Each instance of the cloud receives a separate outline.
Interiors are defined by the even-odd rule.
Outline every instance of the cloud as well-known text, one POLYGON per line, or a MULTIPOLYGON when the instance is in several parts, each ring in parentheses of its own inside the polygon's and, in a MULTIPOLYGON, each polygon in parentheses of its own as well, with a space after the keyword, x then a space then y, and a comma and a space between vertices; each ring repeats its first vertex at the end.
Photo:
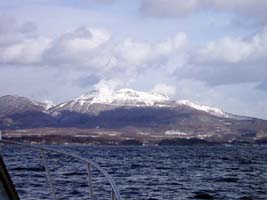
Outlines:
POLYGON ((44 51, 48 48, 50 41, 49 39, 42 38, 38 38, 36 39, 24 40, 24 41, 16 43, 6 47, 0 47, 1 54, 0 55, 0 63, 5 64, 11 64, 17 65, 21 64, 22 65, 33 64, 37 64, 41 62, 44 51))
POLYGON ((45 50, 48 46, 50 42, 50 39, 38 36, 34 34, 37 30, 37 26, 31 22, 27 22, 22 24, 19 24, 16 19, 8 15, 0 15, 0 63, 3 65, 7 65, 34 64, 38 63, 42 61, 42 57, 45 50))
POLYGON ((90 87, 94 85, 100 81, 100 78, 98 76, 94 75, 88 75, 90 76, 82 77, 80 78, 75 80, 74 83, 83 88, 85 88, 90 87))
POLYGON ((0 16, 0 46, 4 46, 12 44, 22 40, 25 37, 18 31, 19 27, 15 18, 8 15, 3 14, 1 15, 0 16))
POLYGON ((2 14, 0 16, 0 35, 8 34, 9 33, 13 33, 15 31, 17 23, 15 18, 8 15, 2 14))
POLYGON ((27 34, 36 32, 38 28, 37 25, 32 22, 28 21, 24 23, 21 24, 17 22, 16 18, 15 18, 12 16, 5 14, 0 14, 0 45, 4 43, 7 44, 9 43, 9 40, 13 40, 10 42, 16 41, 19 39, 23 39, 28 36, 27 35, 27 34))
POLYGON ((104 30, 96 29, 85 27, 80 27, 74 30, 63 34, 59 37, 53 40, 51 45, 49 49, 45 52, 44 57, 44 62, 48 62, 49 65, 56 65, 59 67, 63 66, 64 67, 68 66, 73 67, 80 68, 103 69, 108 62, 108 58, 104 54, 106 53, 105 48, 105 44, 109 41, 110 37, 109 33, 104 30))
POLYGON ((145 14, 149 16, 156 17, 179 17, 191 14, 197 11, 208 11, 206 10, 212 11, 219 12, 217 11, 226 12, 232 12, 235 16, 241 15, 239 16, 247 17, 247 19, 251 18, 251 17, 260 22, 264 23, 267 16, 266 9, 267 5, 267 1, 263 0, 230 0, 185 0, 187 1, 181 0, 142 0, 141 7, 141 11, 145 14))
MULTIPOLYGON (((181 32, 160 42, 149 42, 139 41, 132 38, 121 39, 115 42, 110 32, 104 29, 87 27, 83 26, 61 34, 57 37, 46 38, 38 35, 34 35, 24 34, 24 32, 36 32, 38 29, 33 25, 25 23, 21 25, 16 25, 12 28, 5 25, 12 21, 12 18, 2 17, 3 24, 1 30, 2 38, 9 37, 9 42, 3 43, 0 42, 0 58, 1 68, 6 65, 19 66, 32 66, 37 67, 60 68, 64 70, 76 69, 85 71, 85 73, 93 77, 97 77, 101 74, 100 78, 124 80, 125 84, 139 78, 143 73, 152 74, 155 70, 166 77, 180 79, 192 79, 203 81, 212 86, 228 84, 235 84, 247 82, 258 82, 264 80, 267 76, 267 72, 265 64, 267 60, 267 29, 263 30, 248 38, 234 37, 227 37, 207 42, 202 45, 193 44, 185 33, 181 32), (25 25, 26 31, 21 31, 25 25)), ((90 78, 86 80, 86 76, 82 76, 74 79, 80 81, 74 82, 79 86, 84 87, 90 83, 90 78)), ((170 84, 165 79, 160 81, 170 84)))
POLYGON ((234 0, 236 1, 228 0, 206 0, 207 4, 221 10, 229 10, 234 12, 238 12, 245 15, 257 17, 266 17, 267 15, 265 11, 266 10, 267 2, 264 0, 253 0, 255 1, 247 0, 234 0))
POLYGON ((7 6, 24 6, 26 3, 32 6, 32 5, 36 6, 37 5, 45 6, 49 5, 64 6, 76 7, 81 8, 79 7, 83 8, 86 6, 92 6, 92 3, 99 4, 106 4, 108 5, 113 3, 117 0, 66 0, 57 0, 56 2, 53 0, 13 0, 9 0, 11 1, 1 3, 2 5, 7 6))
POLYGON ((193 12, 194 10, 198 9, 201 4, 199 0, 188 0, 184 1, 180 0, 144 0, 142 1, 141 10, 142 12, 148 15, 158 17, 177 17, 186 15, 193 12))
POLYGON ((38 29, 37 25, 32 22, 27 22, 23 24, 19 27, 18 31, 22 33, 27 34, 35 33, 38 29))
POLYGON ((227 37, 217 41, 213 41, 209 42, 202 48, 197 52, 197 61, 201 63, 215 63, 219 62, 230 63, 236 63, 241 61, 245 59, 252 53, 253 53, 253 49, 252 45, 248 42, 243 40, 240 38, 231 38, 227 37))
POLYGON ((5 65, 20 66, 25 66, 46 67, 68 69, 87 70, 89 74, 96 75, 101 74, 111 80, 115 76, 126 77, 131 78, 145 70, 150 69, 163 68, 171 74, 175 71, 177 67, 182 66, 186 57, 184 53, 188 45, 188 39, 186 34, 181 32, 160 42, 149 42, 139 41, 132 38, 126 38, 115 41, 111 34, 108 30, 83 26, 76 28, 64 33, 60 33, 55 37, 44 37, 39 35, 37 26, 30 22, 19 24, 14 18, 6 16, 1 16, 2 23, 0 25, 1 34, 0 41, 0 51, 1 49, 0 59, 1 67, 5 67, 5 65), (8 26, 11 22, 12 26, 8 26))
POLYGON ((86 27, 81 27, 70 32, 64 34, 52 41, 50 47, 45 52, 43 62, 50 66, 78 68, 93 70, 97 73, 102 73, 108 76, 119 73, 132 76, 147 68, 151 68, 164 67, 166 71, 173 71, 176 67, 173 66, 182 59, 184 49, 187 48, 187 37, 185 33, 178 33, 173 37, 158 43, 152 43, 142 42, 129 38, 120 41, 115 43, 108 31, 100 29, 94 29, 86 27))
MULTIPOLYGON (((28 66, 53 68, 85 70, 86 74, 97 77, 101 74, 101 78, 124 80, 125 84, 135 80, 144 73, 151 74, 156 70, 165 77, 169 76, 170 80, 174 76, 178 79, 193 79, 203 81, 212 86, 228 84, 236 84, 246 82, 258 82, 267 78, 267 72, 265 64, 267 60, 267 29, 263 30, 248 38, 234 37, 227 37, 207 42, 202 45, 193 44, 185 33, 181 32, 160 42, 148 42, 140 41, 130 38, 126 38, 115 42, 110 32, 104 29, 92 28, 83 26, 61 34, 57 37, 53 38, 46 38, 41 36, 25 34, 21 32, 21 26, 17 25, 11 28, 4 25, 1 29, 3 37, 8 37, 11 39, 6 43, 0 43, 0 58, 1 68, 6 65, 19 66, 28 66)), ((90 80, 82 79, 85 76, 74 79, 82 78, 76 84, 84 87, 90 80)), ((9 22, 13 19, 5 18, 5 21, 9 22)), ((33 26, 29 31, 37 31, 33 26)))
POLYGON ((220 63, 229 64, 241 63, 244 64, 252 64, 256 62, 262 62, 266 59, 267 55, 267 29, 265 29, 248 38, 230 37, 226 37, 215 41, 211 41, 206 44, 197 50, 195 60, 197 63, 204 64, 220 63))
POLYGON ((155 84, 154 89, 153 87, 151 91, 154 92, 164 94, 170 96, 174 96, 176 93, 176 87, 171 85, 161 83, 156 85, 155 84))
POLYGON ((97 3, 101 3, 106 4, 114 3, 115 0, 91 0, 97 3))
POLYGON ((255 88, 262 91, 267 92, 267 80, 264 80, 260 82, 255 88))
MULTIPOLYGON (((2 32, 5 37, 10 37, 10 42, 0 45, 1 52, 0 59, 0 63, 11 65, 35 65, 48 67, 85 69, 93 71, 95 74, 102 73, 109 76, 119 72, 131 76, 146 68, 155 68, 163 66, 170 71, 174 71, 174 65, 182 54, 183 49, 187 47, 187 37, 185 33, 179 33, 173 37, 158 43, 150 43, 137 41, 131 38, 127 38, 116 42, 112 40, 111 35, 107 30, 88 27, 80 27, 62 34, 55 38, 45 38, 40 36, 24 34, 26 32, 31 32, 36 30, 33 24, 25 23, 22 27, 14 28, 10 31, 8 26, 3 25, 2 32), (172 58, 170 55, 174 55, 172 58)), ((5 19, 5 21, 10 22, 10 19, 5 19)))
POLYGON ((111 94, 118 89, 118 88, 121 84, 121 81, 117 80, 108 80, 102 79, 104 80, 100 80, 96 85, 95 83, 94 88, 100 92, 101 93, 107 95, 111 94))
POLYGON ((159 68, 164 67, 166 71, 172 71, 174 63, 182 57, 184 51, 188 45, 188 39, 186 34, 181 32, 177 34, 173 37, 161 42, 155 43, 148 43, 136 41, 131 39, 127 39, 123 41, 115 47, 114 52, 114 59, 120 67, 127 66, 127 67, 131 74, 135 71, 142 71, 148 68, 159 68))
POLYGON ((250 82, 256 82, 263 80, 267 77, 266 63, 267 59, 267 30, 265 29, 252 36, 249 38, 227 37, 213 41, 210 41, 201 46, 196 46, 195 50, 187 53, 191 56, 190 57, 184 68, 176 72, 178 77, 200 80, 204 81, 211 85, 236 84, 250 82))

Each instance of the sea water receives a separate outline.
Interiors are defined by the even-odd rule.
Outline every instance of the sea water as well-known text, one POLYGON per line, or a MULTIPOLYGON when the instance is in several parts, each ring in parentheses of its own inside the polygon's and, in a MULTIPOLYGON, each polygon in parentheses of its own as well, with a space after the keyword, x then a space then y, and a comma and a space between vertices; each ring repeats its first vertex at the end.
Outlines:
MULTIPOLYGON (((56 145, 49 145, 48 147, 78 155, 84 158, 93 160, 106 170, 112 176, 120 191, 122 197, 126 200, 160 200, 193 199, 210 198, 223 200, 240 199, 267 199, 267 146, 226 146, 222 145, 214 146, 176 146, 156 147, 122 146, 56 145)), ((11 145, 5 145, 3 148, 3 155, 8 169, 20 196, 22 200, 45 199, 50 199, 50 189, 45 175, 45 171, 39 151, 35 151, 25 148, 18 147, 11 145)), ((74 159, 53 153, 47 155, 53 183, 57 194, 57 199, 89 199, 89 192, 86 168, 82 163, 74 159)), ((95 170, 93 170, 93 183, 95 198, 96 200, 105 199, 110 199, 110 186, 103 176, 95 170)))

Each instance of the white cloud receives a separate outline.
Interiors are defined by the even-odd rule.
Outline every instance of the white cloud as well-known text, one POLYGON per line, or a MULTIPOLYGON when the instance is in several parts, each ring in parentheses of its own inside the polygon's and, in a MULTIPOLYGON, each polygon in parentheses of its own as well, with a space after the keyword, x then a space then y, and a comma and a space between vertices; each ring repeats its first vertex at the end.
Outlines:
MULTIPOLYGON (((13 31, 14 40, 10 43, 0 45, 0 63, 14 66, 19 65, 44 66, 54 68, 87 70, 89 75, 95 75, 101 78, 112 79, 116 78, 126 80, 128 83, 144 72, 148 74, 154 70, 164 73, 164 76, 171 76, 176 75, 176 78, 183 79, 193 79, 205 81, 211 85, 229 84, 264 80, 267 75, 265 64, 267 60, 267 30, 258 33, 250 38, 228 37, 208 42, 201 46, 190 43, 185 33, 178 33, 174 37, 168 38, 160 42, 146 42, 134 40, 129 38, 115 42, 108 30, 85 27, 80 27, 54 38, 44 38, 40 36, 29 36, 17 37, 16 31, 13 31)), ((9 35, 7 31, 2 31, 2 35, 9 35)))
POLYGON ((117 65, 121 68, 126 66, 132 72, 140 70, 143 70, 147 68, 158 68, 163 67, 167 70, 172 71, 174 61, 178 61, 177 57, 181 57, 186 49, 188 45, 188 39, 186 34, 181 32, 175 35, 174 37, 158 43, 148 43, 135 41, 131 39, 127 39, 123 41, 114 49, 113 57, 116 61, 117 65))
POLYGON ((107 62, 107 58, 103 55, 103 51, 105 54, 105 49, 104 45, 109 41, 110 37, 109 33, 104 30, 96 29, 85 27, 81 27, 70 32, 62 34, 59 38, 54 39, 50 48, 46 52, 44 56, 45 58, 44 62, 49 62, 47 63, 51 65, 55 64, 59 67, 62 66, 66 66, 70 65, 71 67, 76 66, 78 69, 79 67, 96 68, 103 67, 107 62))
POLYGON ((214 41, 209 42, 198 50, 196 54, 197 56, 196 60, 202 63, 213 63, 211 62, 218 63, 240 63, 244 64, 244 62, 249 62, 251 63, 257 61, 257 62, 262 61, 263 63, 267 56, 267 29, 262 30, 264 31, 259 32, 250 38, 243 39, 241 38, 228 37, 214 41))
POLYGON ((16 65, 23 64, 35 64, 41 62, 43 54, 46 48, 48 48, 50 41, 50 39, 38 36, 34 33, 38 28, 32 22, 28 22, 21 24, 18 23, 15 18, 8 15, 0 15, 0 64, 6 64, 10 65, 15 64, 16 65))
POLYGON ((255 82, 263 80, 267 77, 266 63, 267 59, 267 31, 266 29, 250 37, 251 38, 228 37, 208 42, 201 46, 195 46, 195 50, 188 52, 189 57, 183 68, 177 71, 177 77, 187 78, 204 81, 211 85, 218 85, 242 83, 251 82, 255 82))
POLYGON ((239 38, 224 38, 217 41, 213 41, 209 42, 202 48, 197 52, 197 60, 202 63, 209 62, 223 62, 236 63, 246 59, 253 51, 252 47, 250 43, 239 38))
POLYGON ((31 23, 19 25, 10 26, 6 26, 15 19, 1 16, 0 18, 3 22, 0 26, 1 33, 0 44, 0 62, 4 65, 9 65, 18 66, 22 65, 35 66, 42 66, 55 68, 74 69, 81 70, 83 69, 90 70, 92 74, 101 74, 110 78, 120 72, 121 76, 127 76, 130 78, 142 72, 142 70, 149 69, 163 68, 171 74, 175 71, 177 67, 184 64, 185 55, 184 53, 188 45, 188 39, 186 33, 177 33, 174 37, 168 38, 161 42, 147 42, 139 41, 129 38, 119 40, 115 42, 108 31, 104 29, 93 28, 89 27, 80 27, 70 31, 61 34, 57 37, 44 38, 37 33, 33 35, 27 33, 36 31, 37 27, 31 23))
POLYGON ((231 37, 225 37, 221 39, 210 41, 201 46, 190 43, 186 34, 181 32, 160 42, 149 42, 139 41, 129 38, 119 40, 115 42, 108 30, 85 27, 81 27, 60 35, 55 38, 44 38, 40 36, 35 36, 25 35, 19 32, 17 28, 13 28, 12 31, 7 28, 2 28, 2 36, 11 35, 10 43, 0 44, 0 62, 2 66, 9 65, 18 66, 25 65, 67 69, 86 70, 88 75, 94 75, 102 79, 121 79, 128 83, 143 73, 150 74, 155 70, 165 75, 171 77, 175 74, 177 79, 192 79, 204 81, 211 85, 230 84, 265 80, 267 73, 265 64, 267 60, 267 30, 262 31, 249 38, 231 37))
POLYGON ((176 88, 175 86, 162 83, 155 85, 154 88, 153 87, 151 91, 154 92, 164 94, 168 96, 174 96, 176 93, 176 88))
POLYGON ((112 39, 108 31, 100 29, 93 29, 86 27, 82 27, 71 32, 62 35, 51 42, 51 47, 44 53, 44 64, 52 66, 57 66, 83 68, 95 70, 96 73, 102 73, 109 74, 113 71, 117 73, 118 70, 127 75, 132 75, 143 69, 164 66, 168 71, 168 68, 173 68, 174 61, 177 62, 179 56, 182 55, 188 44, 186 33, 179 33, 172 38, 170 38, 162 42, 156 43, 150 43, 137 41, 129 38, 115 43, 112 39))
POLYGON ((102 79, 104 80, 100 80, 96 85, 95 83, 94 88, 100 92, 102 94, 109 95, 111 94, 120 86, 121 82, 117 80, 108 80, 102 79))
POLYGON ((37 38, 29 40, 27 39, 21 42, 16 43, 8 46, 0 47, 0 52, 1 50, 0 57, 0 63, 5 64, 16 64, 14 65, 23 64, 36 64, 41 62, 43 54, 48 47, 49 47, 50 41, 49 39, 43 38, 37 38))

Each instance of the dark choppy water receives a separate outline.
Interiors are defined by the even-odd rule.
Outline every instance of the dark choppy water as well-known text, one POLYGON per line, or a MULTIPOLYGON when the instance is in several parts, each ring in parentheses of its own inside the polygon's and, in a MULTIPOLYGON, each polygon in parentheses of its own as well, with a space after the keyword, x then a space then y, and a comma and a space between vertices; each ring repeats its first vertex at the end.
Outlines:
MULTIPOLYGON (((70 152, 95 161, 109 172, 119 187, 122 197, 126 200, 140 200, 144 199, 149 200, 196 199, 200 198, 201 194, 208 194, 215 199, 225 200, 238 199, 248 200, 249 199, 267 199, 267 165, 266 161, 267 147, 261 146, 210 146, 152 147, 148 147, 88 146, 79 146, 48 146, 50 147, 70 152)), ((39 199, 50 199, 50 195, 41 159, 39 153, 23 148, 11 146, 4 146, 4 156, 6 163, 20 195, 22 199, 28 200, 39 199)), ((75 160, 54 154, 49 154, 49 165, 52 172, 53 180, 56 186, 57 195, 58 199, 88 199, 89 194, 87 185, 86 168, 80 163, 75 160)), ((110 189, 108 185, 96 171, 93 171, 94 179, 94 187, 96 191, 96 200, 109 199, 110 195, 110 189)))

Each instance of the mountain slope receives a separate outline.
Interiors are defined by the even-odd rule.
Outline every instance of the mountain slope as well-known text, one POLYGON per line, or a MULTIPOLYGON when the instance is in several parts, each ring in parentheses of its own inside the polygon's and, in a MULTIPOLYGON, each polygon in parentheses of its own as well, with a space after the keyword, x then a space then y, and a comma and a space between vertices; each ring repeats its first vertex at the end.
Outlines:
POLYGON ((36 111, 41 112, 45 110, 45 104, 33 101, 30 100, 24 97, 8 95, 0 97, 0 116, 9 115, 16 113, 21 113, 31 111, 36 111))

